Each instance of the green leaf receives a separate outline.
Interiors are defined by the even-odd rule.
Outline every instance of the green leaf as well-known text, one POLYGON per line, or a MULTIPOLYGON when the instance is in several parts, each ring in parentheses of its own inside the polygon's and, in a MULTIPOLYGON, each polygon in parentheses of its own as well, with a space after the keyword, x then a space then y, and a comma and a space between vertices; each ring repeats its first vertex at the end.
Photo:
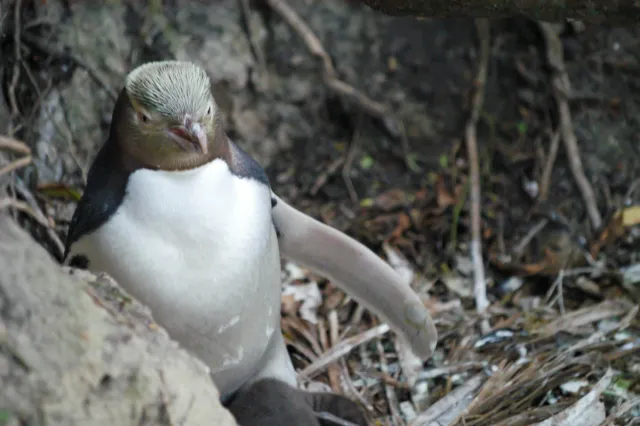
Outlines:
POLYGON ((441 167, 445 169, 448 168, 449 161, 448 158, 447 154, 442 154, 439 158, 439 163, 441 167))
POLYGON ((412 172, 418 173, 422 172, 422 168, 418 165, 417 159, 418 161, 418 157, 417 155, 412 153, 407 155, 407 165, 412 172))
POLYGON ((61 198, 70 200, 79 201, 82 195, 76 190, 72 188, 65 185, 59 184, 47 184, 39 186, 39 191, 44 195, 49 198, 61 198))
POLYGON ((526 135, 528 126, 527 125, 525 122, 519 122, 517 126, 518 131, 521 136, 522 136, 526 135))
POLYGON ((0 409, 0 426, 3 426, 9 422, 13 417, 11 413, 7 410, 3 409, 0 409))
POLYGON ((373 166, 374 162, 373 158, 370 156, 365 154, 361 159, 360 162, 360 167, 364 170, 370 169, 373 166))
POLYGON ((360 201, 360 206, 363 207, 369 207, 373 206, 374 202, 372 198, 365 198, 360 201))
POLYGON ((620 378, 615 381, 615 387, 625 390, 629 390, 632 384, 631 380, 623 379, 624 378, 620 378))

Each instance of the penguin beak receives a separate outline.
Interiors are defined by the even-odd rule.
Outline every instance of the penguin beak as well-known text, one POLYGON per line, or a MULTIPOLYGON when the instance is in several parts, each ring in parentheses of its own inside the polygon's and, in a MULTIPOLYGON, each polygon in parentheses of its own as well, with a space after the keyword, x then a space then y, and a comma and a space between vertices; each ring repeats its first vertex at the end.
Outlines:
POLYGON ((202 155, 206 155, 208 152, 208 140, 206 132, 201 123, 193 121, 188 114, 184 116, 183 125, 170 127, 166 132, 178 145, 186 151, 193 151, 194 149, 202 155))

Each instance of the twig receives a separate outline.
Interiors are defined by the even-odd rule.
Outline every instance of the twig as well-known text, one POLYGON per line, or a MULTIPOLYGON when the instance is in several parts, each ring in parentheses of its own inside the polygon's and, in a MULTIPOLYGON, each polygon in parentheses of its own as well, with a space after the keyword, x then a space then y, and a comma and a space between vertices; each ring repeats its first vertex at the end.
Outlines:
POLYGON ((320 189, 325 185, 329 178, 337 171, 339 167, 343 165, 346 157, 345 155, 341 155, 340 157, 332 161, 320 175, 316 179, 313 186, 310 191, 310 194, 315 196, 320 189))
POLYGON ((323 422, 323 424, 329 422, 336 425, 341 426, 359 426, 352 422, 345 420, 334 415, 328 412, 318 412, 314 415, 320 419, 326 420, 328 422, 323 422))
MULTIPOLYGON (((328 366, 328 374, 330 383, 335 392, 342 393, 344 389, 340 366, 336 361, 328 366)), ((329 339, 331 347, 338 345, 338 326, 339 328, 337 311, 333 309, 328 313, 329 331, 329 339)))
POLYGON ((481 362, 472 362, 468 362, 435 368, 421 372, 418 377, 418 380, 426 380, 436 378, 441 376, 448 375, 465 371, 473 369, 480 369, 484 367, 484 364, 481 362))
POLYGON ((506 253, 506 246, 504 237, 505 223, 505 213, 502 211, 500 211, 497 216, 498 222, 498 226, 497 245, 499 254, 503 257, 506 253))
POLYGON ((50 56, 67 59, 72 61, 79 67, 85 70, 90 78, 101 88, 102 88, 112 101, 117 101, 117 94, 102 78, 94 68, 72 53, 59 51, 54 47, 49 45, 45 42, 30 34, 24 34, 23 38, 29 43, 41 50, 50 54, 50 56))
POLYGON ((556 159, 560 143, 560 133, 556 131, 552 136, 549 151, 542 175, 540 185, 540 193, 538 198, 541 202, 547 199, 551 178, 551 176, 556 159))
MULTIPOLYGON (((483 103, 485 83, 486 83, 490 48, 490 29, 488 20, 483 18, 475 20, 480 44, 480 55, 478 71, 475 80, 475 90, 471 98, 471 115, 465 130, 470 171, 470 184, 471 220, 472 230, 471 255, 474 272, 474 290, 477 312, 482 313, 489 304, 486 293, 486 288, 481 236, 481 200, 480 177, 476 136, 476 128, 479 116, 483 103)), ((483 334, 485 327, 488 331, 488 322, 482 321, 483 334)))
POLYGON ((316 360, 309 365, 297 374, 303 377, 311 377, 325 368, 334 361, 350 353, 354 348, 388 332, 389 328, 388 324, 383 324, 351 337, 344 340, 323 354, 316 360))
MULTIPOLYGON (((370 403, 356 388, 352 380, 347 380, 346 382, 348 393, 352 395, 352 397, 358 400, 369 412, 373 412, 374 410, 373 406, 370 403)), ((346 370, 346 362, 343 357, 340 362, 344 370, 346 370)))
MULTIPOLYGON (((396 393, 394 387, 389 384, 385 382, 384 384, 385 394, 387 399, 389 410, 393 420, 393 423, 398 426, 400 425, 404 425, 404 421, 403 421, 399 411, 398 404, 398 398, 396 393)), ((377 339, 376 345, 380 360, 380 367, 382 374, 388 376, 388 364, 384 350, 380 339, 377 339)))
POLYGON ((283 318, 283 322, 290 327, 299 333, 304 336, 311 346, 311 348, 315 353, 314 357, 309 359, 316 359, 318 355, 324 352, 321 348, 318 342, 305 326, 291 318, 283 318))
POLYGON ((17 86, 20 74, 20 64, 22 60, 21 55, 21 12, 22 0, 16 0, 14 12, 14 60, 12 78, 9 88, 9 99, 11 107, 11 114, 12 118, 16 118, 19 113, 15 91, 17 86))
POLYGON ((30 164, 32 160, 31 154, 21 158, 10 163, 6 166, 2 168, 0 168, 0 176, 11 172, 15 170, 26 166, 30 164))
POLYGON ((565 275, 564 269, 561 269, 556 279, 552 285, 549 289, 545 297, 545 302, 552 306, 557 300, 559 307, 561 316, 565 316, 565 311, 563 295, 563 282, 565 275), (557 296, 550 301, 554 291, 557 291, 557 296))
POLYGON ((20 153, 28 155, 31 154, 31 150, 28 145, 23 142, 6 136, 0 135, 0 149, 9 149, 14 151, 20 153))
POLYGON ((549 222, 549 218, 544 218, 538 222, 535 226, 531 228, 528 232, 517 245, 512 249, 514 256, 518 258, 522 256, 525 248, 530 242, 549 222))
POLYGON ((238 0, 245 27, 245 31, 252 51, 259 68, 259 76, 262 81, 261 83, 268 84, 267 77, 268 77, 265 57, 264 53, 255 37, 255 33, 252 29, 251 20, 251 8, 249 0, 238 0))
POLYGON ((368 370, 359 371, 360 375, 374 378, 379 379, 384 382, 384 383, 400 389, 409 390, 410 388, 409 384, 405 382, 402 382, 388 374, 370 369, 366 369, 368 370))
POLYGON ((552 24, 545 22, 538 22, 547 45, 547 61, 552 70, 553 92, 558 108, 560 130, 573 176, 580 191, 591 223, 595 231, 602 227, 602 218, 598 209, 594 191, 584 173, 576 136, 573 128, 568 99, 571 90, 569 78, 565 68, 563 54, 563 46, 552 24))
POLYGON ((4 136, 0 135, 0 149, 8 149, 20 153, 25 154, 25 156, 21 158, 10 163, 4 167, 0 169, 0 176, 7 174, 13 171, 26 166, 30 164, 32 160, 31 149, 23 142, 4 136))
MULTIPOLYGON (((422 413, 411 421, 409 426, 425 426, 433 424, 434 421, 436 425, 441 416, 466 408, 477 393, 477 391, 487 379, 485 373, 478 373, 462 385, 446 395, 430 406, 428 410, 422 413)), ((450 424, 455 424, 455 421, 450 424)))
POLYGON ((338 76, 330 57, 324 48, 320 40, 314 33, 292 8, 284 0, 267 0, 268 5, 279 14, 303 39, 308 48, 312 54, 318 57, 322 60, 324 69, 326 74, 333 77, 338 76))
POLYGON ((363 119, 362 114, 359 114, 353 137, 346 155, 344 164, 342 170, 342 176, 350 196, 352 203, 357 204, 359 199, 351 178, 350 175, 352 164, 358 152, 363 119))
POLYGON ((368 114, 380 120, 390 134, 401 140, 405 165, 411 169, 408 154, 408 143, 404 126, 385 105, 372 99, 346 82, 340 79, 329 55, 318 38, 311 29, 285 0, 266 0, 270 7, 279 14, 286 23, 302 38, 310 52, 315 56, 321 59, 323 68, 323 79, 326 85, 337 94, 348 98, 355 103, 368 114))
POLYGON ((611 412, 602 425, 603 426, 609 426, 614 425, 616 420, 621 418, 634 408, 636 406, 640 405, 640 398, 634 398, 621 404, 611 411, 611 412))
POLYGON ((631 198, 636 190, 636 189, 640 188, 640 179, 636 179, 629 187, 625 195, 624 203, 631 203, 631 198))
POLYGON ((35 218, 41 223, 46 222, 47 234, 56 247, 60 258, 64 252, 64 245, 47 217, 39 206, 35 198, 21 179, 17 178, 15 181, 15 190, 20 196, 24 198, 36 215, 42 219, 35 218))
POLYGON ((9 197, 0 199, 0 211, 6 208, 10 207, 27 214, 43 226, 48 228, 50 225, 45 218, 38 214, 30 207, 28 203, 9 197))

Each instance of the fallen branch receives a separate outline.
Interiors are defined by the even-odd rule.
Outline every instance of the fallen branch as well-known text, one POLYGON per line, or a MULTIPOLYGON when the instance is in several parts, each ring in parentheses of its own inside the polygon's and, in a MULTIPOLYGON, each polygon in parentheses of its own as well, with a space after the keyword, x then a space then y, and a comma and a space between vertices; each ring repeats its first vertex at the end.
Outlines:
POLYGON ((404 125, 394 117, 388 107, 381 103, 372 99, 346 82, 340 79, 329 55, 319 39, 311 29, 285 0, 266 0, 270 7, 302 38, 310 52, 315 56, 321 59, 323 66, 323 79, 326 85, 337 94, 348 98, 356 104, 365 112, 371 116, 377 118, 385 127, 389 133, 401 140, 405 164, 410 169, 410 162, 408 158, 408 144, 404 130, 404 125))
POLYGON ((20 65, 22 60, 21 51, 21 16, 22 0, 16 0, 14 10, 14 34, 13 36, 14 52, 12 77, 8 92, 9 102, 11 106, 11 117, 14 118, 18 117, 19 113, 18 105, 16 95, 16 90, 20 75, 20 65))
POLYGON ((599 230, 602 225, 602 219, 598 209, 594 191, 584 173, 577 140, 572 123, 568 100, 571 90, 569 78, 565 68, 563 46, 554 26, 548 23, 540 22, 539 26, 547 44, 547 61, 552 71, 552 83, 554 96, 557 104, 560 124, 560 130, 573 176, 580 191, 591 223, 595 230, 599 230))
MULTIPOLYGON (((476 132, 476 128, 479 116, 483 103, 485 85, 487 76, 488 62, 490 51, 490 31, 489 22, 483 18, 476 21, 478 35, 480 43, 480 56, 478 70, 475 81, 475 90, 471 98, 471 114, 466 126, 465 133, 468 154, 469 168, 472 237, 471 244, 471 255, 474 273, 474 292, 477 312, 482 313, 489 304, 486 293, 486 288, 481 235, 481 201, 480 176, 476 132)), ((489 330, 486 323, 483 327, 483 333, 489 330)))
POLYGON ((560 143, 560 132, 554 132, 552 137, 548 155, 547 156, 547 160, 545 164, 540 182, 540 193, 538 199, 542 201, 546 200, 548 196, 551 179, 551 176, 556 159, 560 143))

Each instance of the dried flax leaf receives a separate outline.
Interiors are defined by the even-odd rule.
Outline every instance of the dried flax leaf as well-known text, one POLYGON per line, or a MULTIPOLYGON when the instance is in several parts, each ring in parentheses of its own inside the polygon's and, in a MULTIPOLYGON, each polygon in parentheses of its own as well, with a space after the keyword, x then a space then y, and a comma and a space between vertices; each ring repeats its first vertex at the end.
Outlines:
POLYGON ((337 345, 322 354, 313 362, 298 373, 298 378, 310 378, 322 371, 330 364, 351 352, 355 348, 360 345, 368 342, 373 339, 381 336, 390 330, 388 324, 382 324, 378 326, 356 335, 343 340, 337 345))
POLYGON ((621 300, 608 300, 601 303, 574 311, 563 316, 534 331, 535 334, 550 336, 562 331, 571 332, 575 332, 581 327, 598 321, 616 316, 620 316, 625 315, 628 311, 632 309, 632 305, 628 301, 621 300))
POLYGON ((535 424, 532 426, 572 426, 576 425, 587 426, 597 426, 605 421, 605 413, 604 404, 599 399, 600 396, 609 385, 614 375, 613 371, 609 367, 603 377, 593 386, 592 390, 571 407, 541 422, 535 424))
POLYGON ((471 378, 464 384, 451 392, 436 402, 426 411, 420 414, 409 423, 409 426, 440 426, 448 424, 455 418, 461 414, 470 404, 476 391, 481 387, 486 378, 485 373, 479 373, 471 378))
POLYGON ((504 368, 507 361, 503 361, 502 366, 495 368, 491 378, 484 385, 479 393, 467 409, 463 416, 451 424, 469 426, 489 425, 512 426, 529 425, 555 414, 571 405, 574 401, 541 407, 538 402, 549 392, 570 380, 584 377, 591 372, 598 359, 597 353, 586 354, 576 357, 572 356, 573 351, 568 349, 558 354, 550 356, 546 353, 540 354, 527 363, 513 363, 504 368))

